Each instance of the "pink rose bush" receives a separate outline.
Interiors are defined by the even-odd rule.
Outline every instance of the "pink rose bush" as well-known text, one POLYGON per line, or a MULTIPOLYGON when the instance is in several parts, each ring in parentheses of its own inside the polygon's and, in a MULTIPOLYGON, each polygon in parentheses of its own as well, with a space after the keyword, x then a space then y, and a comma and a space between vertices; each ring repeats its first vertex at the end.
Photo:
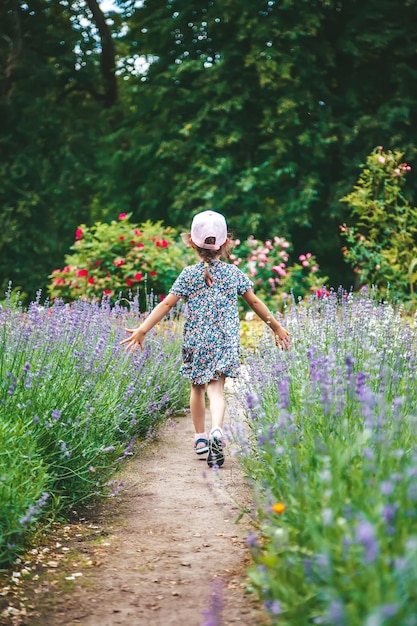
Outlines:
POLYGON ((280 307, 288 297, 293 296, 297 299, 319 290, 328 279, 320 274, 319 266, 313 254, 309 252, 299 255, 298 261, 290 263, 291 244, 284 238, 276 236, 264 242, 251 236, 244 241, 236 240, 234 249, 229 259, 249 276, 254 283, 255 290, 269 305, 280 307))

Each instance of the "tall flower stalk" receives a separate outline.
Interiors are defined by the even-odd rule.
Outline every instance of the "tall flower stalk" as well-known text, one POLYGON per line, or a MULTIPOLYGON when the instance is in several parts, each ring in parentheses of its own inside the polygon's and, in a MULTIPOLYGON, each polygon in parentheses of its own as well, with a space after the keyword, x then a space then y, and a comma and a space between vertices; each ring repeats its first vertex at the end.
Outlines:
POLYGON ((279 607, 278 623, 283 625, 311 623, 359 626, 367 623, 390 624, 412 623, 417 613, 416 524, 417 516, 416 398, 417 340, 414 320, 408 320, 390 304, 380 302, 365 292, 355 295, 339 291, 287 309, 285 322, 292 335, 292 347, 288 352, 276 350, 267 334, 261 348, 248 354, 246 361, 247 380, 242 390, 250 433, 249 440, 242 442, 245 466, 252 481, 257 504, 256 538, 252 535, 254 565, 251 577, 267 607, 279 607))
POLYGON ((0 349, 0 393, 2 450, 0 454, 0 561, 11 559, 24 545, 37 519, 58 514, 64 515, 75 506, 82 506, 96 497, 112 495, 113 487, 112 478, 119 469, 121 463, 137 451, 141 443, 152 436, 163 419, 186 404, 187 386, 178 372, 181 355, 181 325, 172 318, 160 330, 151 334, 145 350, 134 355, 127 354, 120 344, 126 326, 136 325, 141 316, 136 301, 132 301, 128 310, 120 305, 111 307, 106 299, 99 303, 79 300, 69 305, 57 300, 53 304, 33 302, 26 311, 7 303, 0 313, 0 330, 3 339, 0 349))

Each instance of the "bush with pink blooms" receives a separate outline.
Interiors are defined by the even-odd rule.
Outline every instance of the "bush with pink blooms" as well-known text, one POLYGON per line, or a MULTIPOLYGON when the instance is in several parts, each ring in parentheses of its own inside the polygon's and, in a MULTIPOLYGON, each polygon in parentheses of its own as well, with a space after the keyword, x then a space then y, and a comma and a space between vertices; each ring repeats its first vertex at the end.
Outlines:
POLYGON ((404 187, 411 168, 404 160, 404 152, 385 150, 379 145, 368 156, 352 192, 341 199, 348 207, 350 216, 347 223, 340 225, 341 236, 346 242, 343 252, 347 263, 351 266, 357 275, 360 286, 374 287, 380 295, 388 293, 398 301, 415 304, 417 277, 417 207, 411 206, 404 194, 404 187))
POLYGON ((255 290, 268 305, 280 308, 289 297, 302 298, 311 293, 321 289, 328 280, 327 276, 322 276, 315 256, 309 252, 299 255, 298 260, 289 264, 291 245, 285 238, 275 236, 270 240, 262 241, 250 236, 245 241, 235 240, 235 247, 230 257, 231 262, 238 266, 253 280, 255 290))
POLYGON ((129 214, 123 213, 109 223, 96 223, 89 227, 83 224, 78 227, 75 234, 75 242, 71 247, 72 253, 66 255, 63 269, 54 269, 50 277, 51 281, 48 288, 49 294, 52 298, 59 298, 65 301, 74 301, 80 297, 91 299, 107 297, 113 301, 138 293, 145 297, 152 293, 161 298, 167 294, 171 285, 184 265, 184 257, 194 259, 194 255, 183 245, 177 243, 177 232, 172 228, 163 226, 162 222, 153 223, 149 221, 141 224, 131 223, 129 214))

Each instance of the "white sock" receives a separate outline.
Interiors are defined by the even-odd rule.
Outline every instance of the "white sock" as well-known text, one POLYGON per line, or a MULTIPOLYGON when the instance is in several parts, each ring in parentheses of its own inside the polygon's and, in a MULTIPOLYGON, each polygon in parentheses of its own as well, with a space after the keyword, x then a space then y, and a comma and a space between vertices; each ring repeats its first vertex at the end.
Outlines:
POLYGON ((195 441, 200 438, 208 439, 207 438, 207 433, 205 432, 201 433, 195 433, 195 441))
POLYGON ((214 435, 221 439, 223 438, 223 432, 221 428, 219 427, 215 427, 211 429, 210 433, 210 437, 212 437, 214 435), (220 433, 220 436, 214 434, 216 433, 220 433))

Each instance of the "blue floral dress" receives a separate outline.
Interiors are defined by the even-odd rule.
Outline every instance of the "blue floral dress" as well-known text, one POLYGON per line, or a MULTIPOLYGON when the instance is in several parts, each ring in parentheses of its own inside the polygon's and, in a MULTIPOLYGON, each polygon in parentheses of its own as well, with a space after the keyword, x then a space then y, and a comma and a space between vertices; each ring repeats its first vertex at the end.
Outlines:
POLYGON ((238 377, 240 369, 240 330, 237 297, 252 288, 253 284, 245 274, 234 265, 215 260, 210 265, 210 273, 213 279, 213 284, 211 288, 204 281, 204 262, 189 266, 184 269, 171 287, 170 292, 187 301, 183 349, 183 363, 179 372, 195 384, 203 384, 217 379, 223 374, 230 377, 238 377))

